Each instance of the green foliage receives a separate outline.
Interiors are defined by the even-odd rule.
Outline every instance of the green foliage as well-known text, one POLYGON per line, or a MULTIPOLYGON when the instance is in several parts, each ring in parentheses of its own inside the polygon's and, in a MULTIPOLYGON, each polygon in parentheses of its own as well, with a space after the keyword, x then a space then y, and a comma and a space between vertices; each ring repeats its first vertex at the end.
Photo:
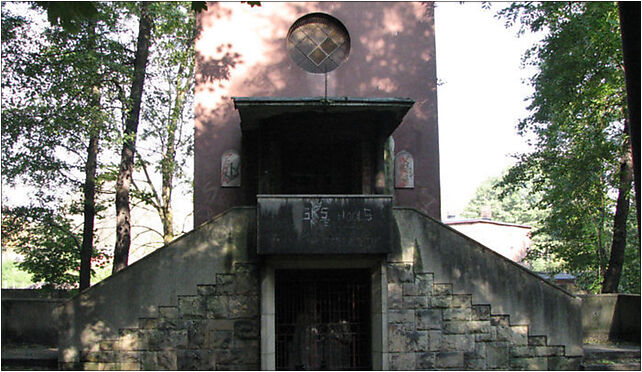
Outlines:
MULTIPOLYGON (((599 290, 608 258, 613 226, 614 202, 618 192, 619 161, 625 139, 624 122, 626 115, 625 86, 619 29, 618 9, 615 3, 593 3, 545 2, 541 3, 513 3, 498 13, 509 25, 519 22, 521 31, 544 31, 548 34, 525 54, 523 63, 536 66, 538 71, 529 81, 535 91, 529 107, 530 114, 518 124, 519 133, 529 139, 533 151, 519 156, 517 165, 508 171, 501 184, 508 190, 518 189, 529 182, 538 196, 537 208, 549 211, 534 234, 548 236, 538 248, 541 255, 552 255, 562 260, 561 269, 581 274, 586 287, 595 291, 599 290)), ((628 239, 626 253, 638 251, 639 239, 628 239)), ((639 286, 639 277, 625 279, 627 283, 637 280, 639 286)), ((633 272, 627 266, 625 272, 629 275, 633 272)))
MULTIPOLYGON (((39 208, 28 208, 20 207, 11 209, 3 207, 2 216, 2 231, 3 247, 10 247, 17 253, 24 257, 24 261, 17 264, 19 268, 31 274, 33 282, 44 283, 47 287, 62 288, 68 288, 76 286, 78 282, 78 271, 80 263, 80 245, 79 234, 70 220, 50 210, 39 208)), ((105 262, 106 256, 98 252, 94 252, 96 262, 105 262)))
POLYGON ((490 205, 492 213, 492 219, 498 221, 535 226, 544 213, 536 208, 537 199, 537 194, 533 193, 532 188, 528 187, 514 188, 510 190, 505 190, 499 184, 502 178, 500 177, 491 177, 480 185, 476 190, 472 198, 462 212, 462 216, 468 218, 480 218, 482 208, 490 205))

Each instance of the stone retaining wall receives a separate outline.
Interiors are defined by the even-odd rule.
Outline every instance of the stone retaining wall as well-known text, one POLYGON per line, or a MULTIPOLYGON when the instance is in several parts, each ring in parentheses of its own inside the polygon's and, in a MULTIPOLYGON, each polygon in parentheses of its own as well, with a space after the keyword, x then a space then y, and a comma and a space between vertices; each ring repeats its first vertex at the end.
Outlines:
POLYGON ((216 274, 216 284, 198 285, 198 295, 183 295, 178 297, 178 306, 158 306, 159 317, 139 318, 139 328, 120 329, 118 339, 101 341, 97 349, 86 351, 81 354, 82 369, 98 370, 258 370, 260 365, 259 332, 259 303, 258 270, 254 264, 236 263, 232 272, 216 274))
POLYGON ((529 325, 511 325, 509 315, 493 314, 491 306, 486 304, 474 305, 470 294, 455 294, 451 283, 434 283, 433 273, 415 272, 416 265, 405 263, 389 263, 387 267, 388 295, 387 303, 388 319, 388 369, 395 370, 465 369, 469 370, 502 369, 541 369, 548 370, 575 369, 579 368, 580 356, 566 357, 564 345, 547 345, 547 337, 543 335, 529 335, 529 325))

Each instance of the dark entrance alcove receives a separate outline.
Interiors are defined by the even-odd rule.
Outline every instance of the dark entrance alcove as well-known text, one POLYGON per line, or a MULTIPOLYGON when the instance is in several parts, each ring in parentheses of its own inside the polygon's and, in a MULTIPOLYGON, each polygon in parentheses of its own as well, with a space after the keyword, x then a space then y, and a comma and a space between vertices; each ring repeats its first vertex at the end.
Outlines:
POLYGON ((370 274, 368 269, 351 270, 276 270, 275 275, 276 344, 276 368, 281 370, 371 370, 370 343, 370 274))

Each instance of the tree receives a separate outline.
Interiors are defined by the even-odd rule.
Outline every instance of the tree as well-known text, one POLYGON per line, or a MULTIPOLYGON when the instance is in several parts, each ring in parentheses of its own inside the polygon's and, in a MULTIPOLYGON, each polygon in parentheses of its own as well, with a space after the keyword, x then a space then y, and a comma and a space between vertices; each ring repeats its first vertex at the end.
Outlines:
POLYGON ((614 3, 514 3, 497 14, 505 19, 508 27, 518 21, 521 31, 547 31, 545 38, 526 53, 524 62, 536 66, 538 72, 529 80, 535 89, 529 108, 531 114, 518 124, 519 133, 533 138, 532 147, 533 151, 518 158, 518 164, 509 171, 501 184, 516 187, 528 180, 532 181, 535 191, 543 193, 538 207, 550 210, 539 232, 548 234, 552 239, 548 248, 564 259, 566 269, 592 272, 592 288, 597 289, 605 282, 604 291, 616 289, 626 249, 635 249, 636 242, 626 241, 630 182, 626 175, 631 166, 627 153, 630 146, 626 129, 626 100, 617 9, 614 3), (614 204, 613 195, 618 195, 618 203, 614 204), (609 247, 612 259, 607 261, 609 247))
POLYGON ((132 177, 136 147, 136 139, 148 57, 153 20, 150 8, 150 3, 141 2, 137 43, 137 49, 135 54, 134 71, 131 87, 128 111, 124 134, 118 178, 116 184, 116 242, 114 252, 113 268, 112 272, 115 273, 127 267, 131 240, 131 217, 129 201, 129 194, 132 177))
POLYGON ((145 175, 142 182, 134 182, 132 196, 151 206, 157 211, 162 223, 162 233, 164 244, 171 242, 175 237, 172 202, 172 195, 176 181, 187 177, 184 171, 186 161, 191 154, 193 137, 191 133, 191 124, 194 81, 194 48, 195 18, 193 13, 189 11, 189 3, 163 3, 158 12, 155 23, 154 42, 150 64, 150 82, 143 108, 142 120, 146 125, 141 132, 141 139, 143 143, 147 142, 147 146, 142 146, 137 153, 136 167, 145 175), (155 185, 148 168, 155 163, 155 169, 161 176, 160 188, 155 185))
POLYGON ((499 184, 502 179, 501 175, 500 177, 492 177, 483 182, 476 190, 473 196, 464 209, 462 216, 468 218, 480 218, 482 208, 490 206, 492 213, 492 219, 504 222, 529 225, 534 226, 543 215, 544 211, 541 211, 536 208, 537 199, 537 194, 533 193, 531 184, 524 187, 507 190, 503 189, 499 184))
MULTIPOLYGON (((31 201, 34 213, 56 210, 74 213, 77 208, 68 205, 70 201, 67 196, 77 194, 78 190, 83 190, 84 219, 83 240, 80 250, 80 289, 90 286, 90 278, 93 247, 93 224, 96 212, 96 176, 100 134, 110 132, 114 127, 109 125, 114 119, 112 106, 114 86, 127 76, 129 53, 125 46, 110 37, 119 30, 118 19, 120 13, 116 3, 90 4, 96 12, 85 19, 74 23, 74 33, 53 25, 45 25, 43 33, 33 30, 34 25, 23 18, 20 22, 3 8, 3 56, 6 68, 3 72, 2 150, 3 182, 11 185, 17 181, 38 187, 31 201)), ((51 220, 47 215, 34 219, 34 223, 51 220)))

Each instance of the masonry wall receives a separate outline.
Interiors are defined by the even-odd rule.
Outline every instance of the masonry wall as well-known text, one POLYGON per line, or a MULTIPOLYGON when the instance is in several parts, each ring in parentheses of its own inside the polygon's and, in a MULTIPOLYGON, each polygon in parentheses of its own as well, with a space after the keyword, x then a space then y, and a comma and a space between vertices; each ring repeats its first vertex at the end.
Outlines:
POLYGON ((394 211, 396 228, 400 238, 398 248, 403 256, 403 262, 414 262, 416 272, 432 272, 436 283, 451 283, 453 293, 470 294, 476 304, 489 304, 495 314, 510 314, 512 324, 528 324, 530 335, 546 335, 550 345, 565 345, 565 353, 569 356, 579 356, 583 355, 582 342, 581 299, 542 279, 537 275, 458 232, 412 209, 399 208, 394 211))
MULTIPOLYGON (((222 355, 232 356, 231 349, 243 347, 232 339, 224 336, 241 332, 258 334, 258 321, 252 315, 259 305, 245 309, 241 304, 251 304, 258 291, 255 266, 256 262, 255 208, 233 208, 116 274, 84 291, 64 304, 61 310, 59 345, 59 361, 63 368, 79 368, 79 363, 106 363, 117 369, 130 369, 141 364, 158 363, 159 368, 188 368, 189 353, 198 353, 206 337, 212 342, 217 342, 222 355), (236 322, 253 320, 252 329, 236 322), (217 315, 221 321, 210 322, 217 315)), ((249 340, 245 335, 238 340, 249 340)), ((101 366, 89 364, 93 369, 101 366)), ((236 363, 232 358, 227 364, 236 363)))
POLYGON ((440 216, 440 194, 434 26, 432 3, 408 2, 263 2, 259 8, 238 2, 208 3, 208 10, 198 16, 198 33, 196 44, 194 212, 196 226, 232 206, 256 204, 255 193, 247 188, 247 179, 256 175, 241 174, 241 187, 221 187, 220 166, 221 155, 227 150, 256 151, 251 148, 243 149, 238 112, 233 108, 232 96, 318 97, 325 95, 324 75, 307 73, 291 61, 287 54, 286 39, 288 29, 300 17, 311 12, 325 12, 337 18, 346 26, 351 38, 351 53, 343 65, 328 74, 327 86, 328 96, 373 97, 400 97, 413 99, 416 103, 393 135, 396 153, 405 150, 414 156, 415 188, 394 190, 395 203, 416 208, 436 218, 440 216))

